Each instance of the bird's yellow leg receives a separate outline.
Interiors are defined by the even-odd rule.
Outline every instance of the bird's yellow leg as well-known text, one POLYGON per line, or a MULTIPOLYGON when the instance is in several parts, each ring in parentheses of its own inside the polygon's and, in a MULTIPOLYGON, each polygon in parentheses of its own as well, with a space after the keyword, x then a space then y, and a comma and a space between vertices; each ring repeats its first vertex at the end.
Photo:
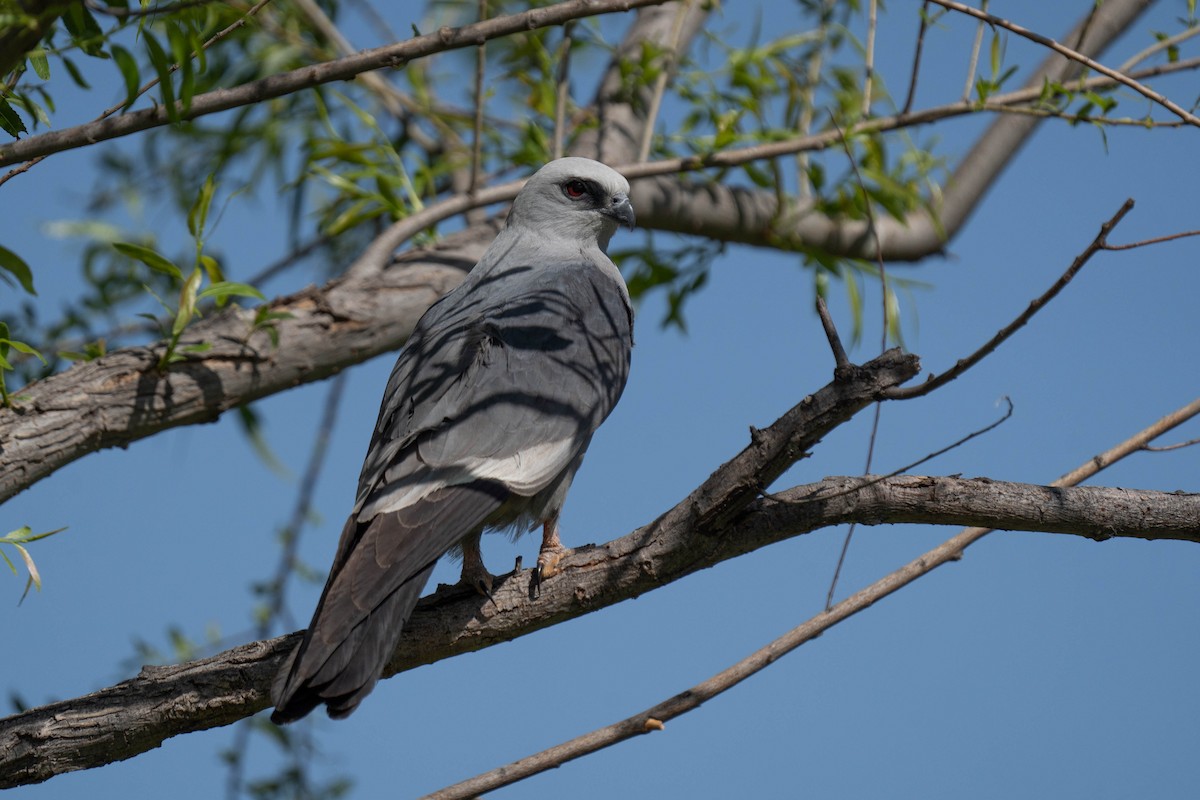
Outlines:
POLYGON ((567 551, 560 541, 559 534, 559 518, 556 514, 544 522, 543 529, 543 537, 535 571, 538 582, 552 576, 558 572, 558 564, 567 551))

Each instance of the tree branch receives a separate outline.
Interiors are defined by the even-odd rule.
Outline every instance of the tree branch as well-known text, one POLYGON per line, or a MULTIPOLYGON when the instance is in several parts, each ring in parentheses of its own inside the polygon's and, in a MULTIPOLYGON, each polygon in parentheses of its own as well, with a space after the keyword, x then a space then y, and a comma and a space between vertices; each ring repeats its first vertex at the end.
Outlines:
MULTIPOLYGON (((875 254, 874 242, 864 221, 835 219, 817 211, 814 202, 792 200, 782 209, 775 191, 707 183, 698 184, 673 177, 634 182, 631 194, 642 226, 688 234, 702 233, 710 238, 778 249, 818 248, 834 254, 871 260, 875 254)), ((1035 130, 1041 118, 1007 115, 998 118, 968 152, 947 182, 936 220, 923 210, 912 213, 902 220, 882 218, 878 227, 884 258, 889 261, 913 261, 939 252, 961 229, 989 188, 1035 130)), ((1110 0, 1088 15, 1064 41, 1075 41, 1085 22, 1089 25, 1078 52, 1091 55, 1100 53, 1147 9, 1153 0, 1110 0)), ((846 135, 908 127, 952 115, 978 112, 973 103, 962 101, 922 112, 882 117, 847 126, 846 135)), ((1027 102, 1041 95, 1045 81, 1065 83, 1080 73, 1080 65, 1054 53, 1031 75, 1022 90, 1003 96, 1006 102, 1027 102)), ((789 147, 784 143, 760 146, 762 158, 834 146, 839 139, 835 131, 825 131, 808 138, 803 147, 789 147)), ((1110 86, 1114 79, 1103 78, 1110 86)))
MULTIPOLYGON (((840 378, 802 401, 767 429, 754 432, 751 444, 678 505, 649 526, 605 546, 580 548, 566 557, 579 573, 547 580, 536 602, 527 596, 528 573, 502 579, 485 607, 479 595, 452 588, 424 600, 406 626, 403 640, 384 675, 507 640, 631 597, 737 554, 740 535, 725 537, 736 551, 720 557, 720 530, 766 485, 830 431, 890 387, 912 378, 920 369, 916 357, 890 351, 870 363, 842 371, 840 378)), ((178 666, 147 668, 136 678, 79 699, 52 704, 0 721, 0 788, 44 780, 52 775, 129 758, 156 746, 170 736, 226 724, 259 711, 268 705, 270 680, 298 634, 248 645, 205 659, 178 666)))
MULTIPOLYGON (((368 50, 329 62, 308 66, 227 89, 221 89, 195 96, 187 108, 178 107, 178 118, 186 120, 263 101, 327 83, 352 79, 363 72, 386 68, 403 68, 408 62, 438 53, 477 45, 484 41, 533 29, 556 26, 571 20, 662 3, 666 0, 570 0, 565 2, 516 14, 499 17, 453 29, 447 28, 402 42, 368 50)), ((166 125, 170 122, 166 108, 160 106, 100 121, 49 132, 0 146, 0 167, 166 125)))
MULTIPOLYGON (((526 572, 502 577, 489 602, 457 587, 443 587, 421 602, 385 675, 499 643, 644 593, 735 556, 814 529, 851 520, 869 524, 897 521, 951 524, 977 518, 1008 526, 1102 537, 1113 535, 1200 540, 1200 496, 1098 489, 1061 490, 977 480, 901 477, 879 482, 858 493, 835 495, 863 478, 834 478, 767 498, 757 498, 757 487, 765 485, 835 427, 890 387, 911 378, 919 368, 915 358, 891 351, 865 365, 842 371, 840 377, 793 408, 767 429, 751 431, 751 444, 681 502, 651 524, 604 545, 580 547, 563 558, 563 574, 545 582, 536 601, 528 597, 526 572), (913 505, 917 500, 928 503, 931 495, 940 503, 924 514, 913 505), (834 495, 814 500, 814 493, 833 489, 834 495)), ((230 723, 267 707, 271 677, 299 634, 249 644, 185 665, 145 668, 138 677, 82 698, 51 704, 0 721, 0 788, 44 780, 52 775, 132 757, 175 735, 230 723)))
MULTIPOLYGON (((837 477, 762 498, 719 527, 702 530, 685 522, 687 514, 671 513, 652 524, 606 544, 575 549, 564 560, 564 573, 545 583, 537 600, 528 598, 526 572, 503 577, 494 592, 494 604, 455 587, 443 587, 420 602, 385 676, 512 639, 651 591, 699 570, 781 540, 850 521, 870 525, 895 523, 964 524, 1080 535, 1098 540, 1116 537, 1200 542, 1200 495, 1092 487, 1059 488, 977 479, 900 476, 827 500, 808 500, 816 492, 836 493, 863 481, 863 477, 837 477)), ((93 767, 136 756, 174 735, 228 724, 269 706, 269 685, 278 665, 295 644, 298 634, 240 646, 206 659, 169 667, 146 667, 138 677, 89 695, 33 709, 0 721, 0 789, 40 781, 63 772, 93 767)))
POLYGON ((188 329, 185 341, 210 343, 213 349, 159 371, 157 367, 163 345, 124 348, 22 388, 16 407, 0 411, 0 503, 82 455, 109 447, 123 446, 171 427, 213 421, 223 412, 237 405, 333 374, 350 365, 399 347, 428 305, 458 284, 477 258, 479 252, 446 249, 436 253, 418 252, 409 264, 357 280, 336 280, 320 289, 313 287, 270 303, 269 311, 292 315, 273 323, 280 341, 276 347, 267 328, 254 328, 255 311, 232 307, 188 329))
MULTIPOLYGON (((1200 119, 1173 102, 1161 94, 1115 70, 1088 57, 1084 54, 1065 46, 1054 40, 1001 18, 952 0, 928 0, 949 9, 970 16, 994 26, 1000 27, 1036 43, 1109 78, 1133 90, 1154 103, 1158 104, 1189 124, 1200 127, 1200 119)), ((1094 20, 1095 9, 1088 14, 1094 20)))
MULTIPOLYGON (((425 800, 457 800, 499 788, 630 738, 664 728, 665 722, 697 708, 704 702, 729 689, 830 628, 946 563, 961 558, 964 549, 991 532, 990 528, 970 527, 901 567, 805 622, 704 682, 640 713, 426 796, 425 800)), ((1161 418, 1151 425, 1058 479, 1052 485, 1059 488, 1077 484, 1124 457, 1145 448, 1146 444, 1200 412, 1200 399, 1161 418)), ((858 479, 826 479, 832 481, 847 480, 855 484, 848 490, 829 492, 803 490, 808 498, 818 494, 826 499, 846 496, 872 483, 858 479)), ((909 478, 920 482, 940 479, 909 478)))
POLYGON ((898 387, 889 394, 889 399, 908 399, 925 395, 956 379, 992 352, 1026 324, 1030 319, 1059 294, 1097 252, 1108 249, 1107 237, 1134 206, 1134 202, 1131 198, 1126 200, 1113 216, 1103 224, 1093 241, 1076 257, 1068 268, 1045 292, 1033 299, 1022 313, 992 336, 985 344, 967 356, 958 360, 953 367, 938 375, 931 374, 923 384, 910 387, 898 387))

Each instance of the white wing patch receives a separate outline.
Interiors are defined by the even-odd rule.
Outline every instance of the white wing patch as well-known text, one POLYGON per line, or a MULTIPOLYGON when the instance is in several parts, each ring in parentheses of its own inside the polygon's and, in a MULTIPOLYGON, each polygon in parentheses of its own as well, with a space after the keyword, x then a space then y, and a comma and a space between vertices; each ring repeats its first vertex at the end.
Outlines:
MULTIPOLYGON (((410 475, 409 480, 399 479, 389 469, 382 480, 387 490, 371 496, 358 513, 358 520, 365 523, 379 514, 397 511, 413 504, 440 488, 468 483, 482 479, 497 481, 519 496, 532 496, 543 489, 558 477, 574 456, 579 443, 574 437, 536 444, 506 457, 474 458, 460 465, 429 471, 411 469, 412 465, 402 462, 396 471, 410 475), (413 474, 424 474, 422 478, 412 479, 413 474)), ((412 456, 403 461, 408 462, 412 456)))

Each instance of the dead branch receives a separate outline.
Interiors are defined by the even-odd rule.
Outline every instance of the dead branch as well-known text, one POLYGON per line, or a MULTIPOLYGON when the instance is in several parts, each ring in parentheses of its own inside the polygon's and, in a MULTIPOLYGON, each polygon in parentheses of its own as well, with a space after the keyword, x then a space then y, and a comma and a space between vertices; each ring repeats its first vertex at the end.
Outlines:
MULTIPOLYGON (((976 527, 964 531, 836 605, 815 616, 711 678, 631 717, 426 796, 423 800, 459 800, 508 785, 635 736, 663 730, 666 722, 698 707, 704 702, 721 694, 842 621, 867 608, 943 564, 961 559, 964 549, 991 531, 976 527)), ((1147 442, 1200 412, 1200 399, 1171 414, 1056 481, 1059 486, 1078 482, 1145 446, 1147 442)), ((994 481, 915 477, 897 481, 901 493, 914 489, 926 495, 919 508, 928 508, 924 503, 940 496, 939 487, 963 489, 972 484, 992 487, 1001 485, 994 481)), ((1186 512, 1175 520, 1189 531, 1187 539, 1200 542, 1200 525, 1194 515, 1189 519, 1186 512)), ((1141 508, 1124 505, 1127 520, 1136 520, 1141 508)), ((1105 526, 1103 514, 1095 519, 1103 536, 1108 536, 1113 528, 1105 526)), ((809 487, 798 487, 785 494, 820 493, 809 487)), ((1092 490, 1064 490, 1076 499, 1092 490)), ((835 477, 824 482, 852 482, 860 479, 835 477)), ((778 502, 785 505, 790 501, 770 498, 755 505, 778 502)), ((767 521, 767 529, 773 529, 778 520, 767 521)), ((1052 487, 1035 487, 1050 492, 1052 487)), ((1104 488, 1103 492, 1123 492, 1104 488)), ((853 503, 845 494, 837 495, 853 503)), ((1200 495, 1187 495, 1195 501, 1200 495)))
MULTIPOLYGON (((771 481, 825 435, 888 388, 913 377, 920 369, 916 357, 892 351, 871 362, 842 374, 836 381, 806 398, 767 429, 755 432, 750 445, 718 470, 690 496, 650 526, 604 546, 580 548, 567 558, 580 567, 582 583, 557 577, 543 584, 540 599, 532 601, 525 589, 529 574, 501 582, 486 606, 457 590, 440 591, 422 604, 407 625, 403 641, 385 674, 494 644, 648 591, 703 567, 719 531, 757 495, 757 487, 771 481), (679 536, 692 537, 694 553, 679 548, 679 536)), ((46 706, 0 721, 0 787, 44 780, 62 772, 98 766, 137 755, 178 734, 228 724, 259 711, 269 703, 269 684, 280 660, 294 642, 294 636, 250 644, 207 659, 173 667, 149 668, 136 678, 79 699, 46 706)))

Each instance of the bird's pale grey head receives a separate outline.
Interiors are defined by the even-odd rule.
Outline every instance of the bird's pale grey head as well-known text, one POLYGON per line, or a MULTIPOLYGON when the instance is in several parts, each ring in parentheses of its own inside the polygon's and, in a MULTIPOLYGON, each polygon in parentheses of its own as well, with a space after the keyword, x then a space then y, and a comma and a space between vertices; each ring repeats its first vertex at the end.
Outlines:
POLYGON ((567 157, 550 162, 537 171, 529 180, 515 199, 508 221, 509 225, 523 226, 545 236, 559 236, 588 243, 593 240, 604 251, 617 226, 623 224, 632 229, 635 223, 635 216, 628 197, 629 185, 625 178, 614 170, 599 162, 585 158, 567 157))

